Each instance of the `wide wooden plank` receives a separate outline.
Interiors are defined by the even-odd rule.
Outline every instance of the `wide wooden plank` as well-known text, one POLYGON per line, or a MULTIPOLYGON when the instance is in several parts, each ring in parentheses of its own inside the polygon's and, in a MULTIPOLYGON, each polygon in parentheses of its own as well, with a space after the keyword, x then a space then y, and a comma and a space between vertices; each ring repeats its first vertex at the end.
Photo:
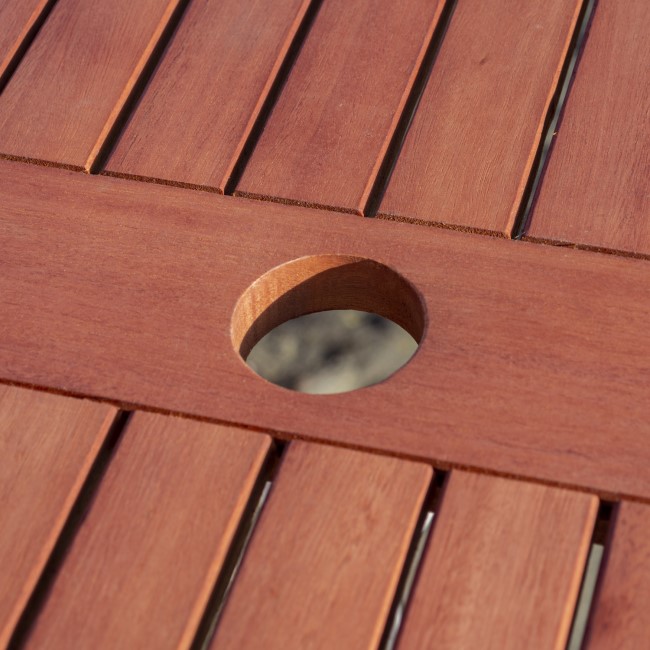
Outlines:
POLYGON ((388 0, 327 0, 320 9, 314 24, 238 186, 237 193, 259 196, 311 205, 327 206, 339 210, 362 213, 381 164, 444 4, 443 0, 414 0, 404 5, 388 0))
POLYGON ((99 4, 90 0, 59 0, 0 97, 0 154, 50 162, 78 168, 90 167, 99 149, 122 109, 151 53, 179 0, 116 0, 99 4))
POLYGON ((7 77, 15 66, 18 59, 28 43, 29 36, 39 23, 49 7, 53 4, 53 0, 4 0, 0 5, 0 92, 5 82, 7 77))
POLYGON ((38 581, 84 483, 105 440, 117 410, 106 405, 8 386, 0 384, 0 647, 5 648, 38 581))
POLYGON ((649 127, 650 95, 648 72, 650 65, 650 42, 647 36, 650 25, 650 14, 646 0, 609 0, 597 4, 591 27, 559 127, 528 233, 529 238, 591 246, 650 256, 650 131, 649 127))
POLYGON ((650 621, 647 614, 650 597, 650 509, 648 505, 624 501, 618 506, 602 569, 602 573, 592 607, 592 611, 584 646, 585 650, 621 650, 625 648, 633 649, 646 647, 650 636, 650 621))
POLYGON ((136 413, 130 422, 90 510, 78 532, 27 642, 27 648, 189 648, 242 514, 272 442, 267 436, 161 415, 136 413))
POLYGON ((424 465, 332 447, 297 442, 292 443, 254 533, 210 647, 214 649, 256 647, 270 649, 333 648, 375 648, 380 640, 408 549, 432 475, 431 469, 424 465))
POLYGON ((2 378, 262 428, 284 437, 330 440, 362 448, 395 452, 446 466, 457 464, 595 489, 604 494, 650 497, 650 450, 648 446, 650 349, 648 262, 639 260, 438 229, 435 237, 423 237, 423 227, 256 201, 0 160, 0 374, 2 378), (288 296, 277 303, 275 316, 288 318, 304 309, 356 307, 387 314, 417 333, 417 311, 424 307, 422 345, 408 364, 385 382, 356 392, 327 396, 299 394, 264 382, 241 361, 231 335, 233 312, 242 293, 262 275, 287 261, 315 255, 290 267, 275 289, 288 296), (417 288, 410 297, 375 264, 362 259, 369 258, 396 270, 417 288), (291 293, 292 282, 303 290, 291 293))
POLYGON ((553 0, 541 3, 534 0, 502 0, 487 2, 480 0, 459 0, 431 74, 406 138, 379 209, 380 215, 395 219, 407 219, 510 236, 543 129, 543 125, 576 23, 582 0, 553 0))
POLYGON ((208 186, 223 192, 300 24, 311 0, 277 0, 270 5, 266 0, 230 0, 215 3, 203 0, 191 3, 176 34, 107 165, 111 173, 167 180, 194 185, 208 186))
POLYGON ((445 489, 441 509, 435 521, 430 545, 424 556, 398 647, 402 649, 438 648, 443 649, 472 648, 561 650, 565 648, 598 508, 597 497, 565 490, 454 470, 445 489))

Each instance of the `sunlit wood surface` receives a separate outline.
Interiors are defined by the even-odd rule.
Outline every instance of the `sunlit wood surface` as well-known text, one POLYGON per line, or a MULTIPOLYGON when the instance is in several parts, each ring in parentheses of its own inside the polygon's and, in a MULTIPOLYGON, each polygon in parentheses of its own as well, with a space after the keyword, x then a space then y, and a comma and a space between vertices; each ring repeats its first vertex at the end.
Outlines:
POLYGON ((582 648, 643 648, 650 636, 646 602, 650 591, 650 80, 650 6, 643 0, 494 0, 357 0, 106 0, 6 0, 0 4, 0 647, 77 648, 566 648, 591 545, 604 543, 604 556, 582 648), (375 312, 400 324, 420 345, 407 366, 377 385, 340 395, 308 395, 280 388, 254 375, 241 358, 272 328, 290 318, 332 308, 375 312))

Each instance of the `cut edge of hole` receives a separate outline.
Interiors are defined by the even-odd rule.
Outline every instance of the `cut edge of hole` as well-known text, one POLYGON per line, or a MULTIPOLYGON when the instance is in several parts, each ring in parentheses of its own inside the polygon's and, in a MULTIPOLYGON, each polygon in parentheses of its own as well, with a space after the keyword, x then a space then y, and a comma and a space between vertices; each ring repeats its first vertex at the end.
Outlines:
POLYGON ((358 256, 333 254, 305 256, 279 265, 260 276, 241 295, 234 308, 231 323, 231 336, 233 347, 242 359, 246 359, 254 345, 277 326, 292 319, 312 313, 335 310, 356 310, 376 314, 392 321, 404 329, 420 344, 425 336, 427 317, 424 299, 411 282, 390 267, 380 262, 358 256))

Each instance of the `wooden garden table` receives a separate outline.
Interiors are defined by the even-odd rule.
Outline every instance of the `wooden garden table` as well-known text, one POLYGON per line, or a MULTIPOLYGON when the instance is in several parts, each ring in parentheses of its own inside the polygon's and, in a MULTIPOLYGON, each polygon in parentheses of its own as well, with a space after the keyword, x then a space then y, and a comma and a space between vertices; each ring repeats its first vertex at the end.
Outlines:
POLYGON ((0 646, 39 648, 370 648, 565 648, 590 547, 600 539, 606 546, 583 648, 650 648, 650 265, 650 6, 646 0, 272 0, 1 0, 0 22, 0 646), (376 312, 402 325, 421 343, 409 365, 378 385, 342 395, 318 396, 287 391, 258 378, 241 359, 261 336, 285 319, 338 307, 376 312), (419 554, 420 530, 433 510, 433 531, 419 554), (418 569, 409 593, 408 574, 418 569))

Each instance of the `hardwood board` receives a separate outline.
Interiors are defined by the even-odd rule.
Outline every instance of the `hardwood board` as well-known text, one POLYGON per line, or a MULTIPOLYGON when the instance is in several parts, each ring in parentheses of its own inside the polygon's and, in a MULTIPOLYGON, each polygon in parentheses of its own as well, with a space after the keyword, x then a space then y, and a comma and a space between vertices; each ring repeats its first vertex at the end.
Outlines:
POLYGON ((650 84, 647 77, 650 64, 650 42, 647 36, 650 26, 650 14, 646 0, 610 0, 598 3, 558 130, 528 232, 530 238, 609 249, 650 256, 650 84))
POLYGON ((136 413, 127 428, 90 510, 80 528, 25 646, 29 648, 189 648, 238 524, 270 446, 271 439, 256 433, 239 432, 220 426, 154 414, 136 413))
POLYGON ((0 97, 0 155, 33 159, 79 168, 89 168, 130 93, 179 0, 116 0, 100 3, 89 0, 59 0, 0 97))
POLYGON ((650 404, 647 391, 650 375, 649 283, 647 261, 371 219, 354 219, 335 213, 240 199, 208 193, 0 160, 0 369, 0 378, 262 428, 285 438, 319 439, 431 461, 443 467, 460 465, 596 490, 604 496, 627 495, 650 499, 650 404), (426 308, 423 343, 411 361, 386 382, 341 395, 304 395, 264 382, 248 368, 234 350, 230 332, 233 310, 244 290, 267 271, 287 261, 318 254, 325 256, 297 263, 314 267, 313 281, 304 280, 302 302, 291 303, 292 293, 278 303, 278 315, 291 316, 311 295, 323 297, 320 308, 348 308, 361 294, 369 299, 358 306, 398 314, 403 295, 393 297, 376 264, 340 263, 336 255, 368 257, 391 267, 413 283, 426 308))
POLYGON ((279 0, 270 4, 264 0, 229 0, 217 3, 202 0, 191 3, 173 40, 106 166, 111 173, 153 178, 214 188, 223 192, 294 37, 311 0, 279 0))
POLYGON ((405 559, 432 476, 430 467, 401 460, 332 447, 297 442, 291 444, 256 528, 211 644, 210 648, 333 648, 376 648, 381 637, 405 559))
POLYGON ((445 491, 440 511, 435 520, 430 546, 425 553, 398 644, 400 650, 412 648, 492 648, 500 650, 526 648, 544 650, 565 648, 591 540, 598 504, 597 497, 565 490, 454 470, 445 491))
POLYGON ((496 3, 477 0, 459 0, 453 16, 379 208, 379 214, 391 218, 429 222, 510 236, 543 131, 544 123, 578 17, 582 0, 554 0, 542 3, 531 0, 500 0, 496 3))
POLYGON ((593 601, 590 621, 584 646, 585 650, 621 650, 625 648, 634 649, 646 647, 650 636, 650 621, 647 614, 650 597, 650 507, 637 503, 623 502, 618 506, 612 535, 606 547, 606 558, 601 569, 600 583, 593 601))
POLYGON ((53 0, 4 0, 0 5, 0 91, 11 71, 15 66, 20 55, 24 50, 26 43, 31 32, 39 23, 47 9, 52 5, 53 0))
POLYGON ((413 0, 405 5, 388 0, 328 0, 322 5, 283 90, 245 170, 236 192, 311 205, 328 206, 338 210, 361 213, 364 207, 443 7, 444 1, 413 0))
POLYGON ((47 562, 94 462, 105 440, 117 410, 107 405, 9 386, 0 385, 0 648, 6 646, 47 562))

